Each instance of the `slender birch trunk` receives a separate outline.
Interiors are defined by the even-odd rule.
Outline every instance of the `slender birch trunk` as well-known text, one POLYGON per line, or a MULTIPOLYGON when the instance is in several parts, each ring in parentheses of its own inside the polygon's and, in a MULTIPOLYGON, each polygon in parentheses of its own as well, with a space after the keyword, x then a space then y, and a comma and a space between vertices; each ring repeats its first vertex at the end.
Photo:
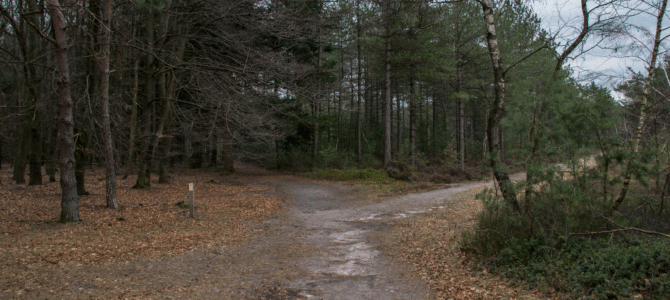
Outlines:
MULTIPOLYGON (((634 137, 632 147, 633 156, 638 153, 641 139, 641 135, 645 122, 648 97, 650 92, 660 45, 661 41, 661 33, 663 29, 662 22, 667 6, 668 0, 662 0, 661 7, 657 16, 657 21, 654 42, 648 68, 648 75, 645 81, 645 85, 643 91, 640 102, 640 109, 638 123, 634 137)), ((635 160, 634 156, 628 161, 626 170, 624 172, 622 189, 617 199, 613 205, 613 210, 617 210, 624 201, 629 188, 631 179, 630 166, 635 160)))
POLYGON ((496 28, 493 10, 493 0, 480 0, 485 20, 487 46, 490 56, 493 68, 495 87, 495 93, 494 100, 489 110, 486 129, 487 139, 487 151, 494 176, 505 200, 517 211, 521 211, 516 197, 516 193, 505 166, 499 159, 499 155, 501 150, 500 139, 498 138, 499 130, 499 122, 504 113, 506 103, 505 78, 505 73, 503 68, 501 55, 496 34, 496 28))

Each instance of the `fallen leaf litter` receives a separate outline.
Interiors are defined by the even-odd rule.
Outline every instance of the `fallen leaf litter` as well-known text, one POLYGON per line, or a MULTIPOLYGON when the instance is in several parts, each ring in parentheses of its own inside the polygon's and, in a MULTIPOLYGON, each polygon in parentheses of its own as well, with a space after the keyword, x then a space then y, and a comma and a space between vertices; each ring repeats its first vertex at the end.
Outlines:
POLYGON ((240 243, 253 233, 242 222, 249 220, 259 220, 286 207, 280 198, 271 196, 274 187, 250 184, 242 185, 225 183, 217 173, 198 170, 181 170, 171 175, 171 184, 158 184, 152 181, 152 188, 145 190, 130 189, 136 180, 134 176, 117 180, 117 193, 121 207, 118 211, 105 208, 103 170, 95 169, 87 173, 86 189, 92 195, 80 196, 80 211, 82 222, 78 224, 62 224, 57 222, 60 211, 60 187, 57 181, 34 186, 16 185, 11 181, 10 166, 4 165, 0 174, 2 181, 0 188, 0 204, 4 208, 0 213, 0 292, 16 291, 15 295, 20 295, 24 292, 50 286, 49 278, 41 276, 44 270, 57 271, 75 266, 118 264, 141 258, 157 259, 205 247, 222 246, 240 243), (187 219, 188 210, 178 207, 177 202, 188 200, 188 185, 192 181, 195 186, 196 219, 187 219))
POLYGON ((459 193, 445 200, 445 205, 449 208, 441 209, 396 221, 394 228, 387 236, 385 244, 395 256, 411 263, 414 267, 415 274, 428 283, 436 299, 538 299, 543 298, 535 291, 529 291, 489 274, 484 270, 477 272, 471 268, 469 259, 460 251, 459 244, 463 233, 474 228, 476 221, 476 216, 483 208, 482 202, 474 197, 488 187, 479 187, 459 193))

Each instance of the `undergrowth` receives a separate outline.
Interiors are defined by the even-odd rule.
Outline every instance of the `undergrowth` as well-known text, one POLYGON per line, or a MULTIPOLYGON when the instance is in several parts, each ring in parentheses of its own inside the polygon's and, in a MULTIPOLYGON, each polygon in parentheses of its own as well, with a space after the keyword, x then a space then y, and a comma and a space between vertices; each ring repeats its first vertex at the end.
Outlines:
POLYGON ((312 178, 323 179, 337 181, 362 181, 384 183, 389 183, 396 180, 388 176, 387 172, 381 169, 367 168, 365 169, 333 169, 321 170, 304 173, 305 176, 312 178))
MULTIPOLYGON (((530 188, 525 181, 518 183, 516 187, 521 193, 521 211, 515 211, 494 192, 490 190, 479 195, 484 203, 484 209, 478 217, 475 230, 464 235, 461 244, 463 250, 472 255, 477 264, 503 276, 567 299, 670 299, 670 239, 662 236, 665 227, 649 227, 648 224, 667 223, 669 215, 658 210, 645 212, 638 201, 631 201, 616 211, 611 210, 613 197, 602 197, 601 174, 597 173, 597 168, 579 167, 568 165, 561 168, 549 168, 535 172, 538 179, 530 188), (630 228, 641 229, 657 234, 641 235, 630 228)), ((638 183, 635 193, 639 195, 646 187, 638 183)), ((644 204, 650 199, 639 198, 644 204)))
POLYGON ((647 299, 666 299, 670 294, 670 279, 667 275, 670 271, 670 249, 667 241, 644 238, 615 238, 611 240, 607 238, 574 238, 554 247, 556 240, 538 236, 504 248, 490 264, 492 271, 501 273, 505 277, 517 280, 524 280, 528 285, 564 294, 569 298, 596 299, 626 299, 640 297, 647 299))

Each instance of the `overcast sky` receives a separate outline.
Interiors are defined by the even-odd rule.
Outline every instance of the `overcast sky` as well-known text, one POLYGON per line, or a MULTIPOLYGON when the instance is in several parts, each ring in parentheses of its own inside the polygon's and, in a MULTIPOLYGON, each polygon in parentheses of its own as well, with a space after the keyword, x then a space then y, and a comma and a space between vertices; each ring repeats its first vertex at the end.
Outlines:
MULTIPOLYGON (((634 30, 631 35, 619 37, 606 43, 612 48, 615 42, 620 46, 615 53, 612 49, 593 48, 588 52, 573 60, 566 61, 566 64, 570 65, 576 77, 585 83, 593 81, 600 85, 611 87, 629 77, 631 73, 627 71, 629 67, 636 72, 646 73, 646 65, 643 60, 648 60, 650 53, 650 49, 653 44, 653 36, 645 35, 644 28, 651 33, 655 30, 656 16, 648 14, 641 13, 627 20, 629 24, 639 27, 643 30, 634 30)), ((557 35, 557 40, 563 44, 568 40, 574 39, 581 28, 581 12, 579 0, 535 0, 532 5, 535 11, 542 20, 542 26, 553 35, 557 35)), ((598 39, 592 36, 587 39, 586 47, 591 48, 598 39)), ((639 6, 641 10, 656 14, 656 11, 644 6, 639 6)), ((664 27, 670 26, 670 18, 664 18, 664 27)), ((595 5, 595 1, 589 0, 586 6, 590 8, 595 5)), ((661 52, 667 55, 667 48, 662 46, 661 52)), ((634 1, 635 5, 645 5, 640 1, 634 1)), ((614 95, 617 99, 620 95, 614 95)))

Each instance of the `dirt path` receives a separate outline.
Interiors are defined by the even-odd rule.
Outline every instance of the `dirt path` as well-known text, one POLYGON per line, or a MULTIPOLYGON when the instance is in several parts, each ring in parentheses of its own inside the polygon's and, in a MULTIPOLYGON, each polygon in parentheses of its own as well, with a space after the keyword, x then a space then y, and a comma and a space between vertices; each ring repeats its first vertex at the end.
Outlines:
POLYGON ((385 231, 393 220, 446 207, 442 203, 451 195, 479 186, 488 184, 492 182, 477 182, 458 185, 446 189, 384 199, 376 204, 374 199, 367 199, 354 191, 353 187, 335 183, 319 183, 294 179, 292 180, 277 181, 278 190, 288 198, 292 200, 288 218, 294 225, 294 237, 314 251, 312 255, 301 258, 295 264, 303 270, 302 276, 292 279, 288 286, 302 296, 312 299, 427 299, 431 298, 426 286, 422 283, 407 276, 406 266, 389 258, 379 247, 376 237, 378 233, 385 231))
POLYGON ((261 223, 245 224, 255 232, 246 242, 236 246, 215 246, 164 258, 118 261, 110 265, 98 266, 73 263, 62 267, 44 270, 44 278, 58 278, 53 281, 54 290, 26 290, 26 294, 16 294, 9 298, 96 299, 122 298, 127 299, 357 299, 433 299, 425 284, 411 276, 407 265, 388 256, 382 247, 379 236, 392 226, 393 220, 444 207, 449 196, 491 182, 479 182, 455 185, 447 189, 390 198, 368 197, 357 192, 355 187, 345 184, 316 181, 259 171, 255 173, 233 175, 227 179, 235 184, 269 186, 287 201, 288 209, 261 223))

